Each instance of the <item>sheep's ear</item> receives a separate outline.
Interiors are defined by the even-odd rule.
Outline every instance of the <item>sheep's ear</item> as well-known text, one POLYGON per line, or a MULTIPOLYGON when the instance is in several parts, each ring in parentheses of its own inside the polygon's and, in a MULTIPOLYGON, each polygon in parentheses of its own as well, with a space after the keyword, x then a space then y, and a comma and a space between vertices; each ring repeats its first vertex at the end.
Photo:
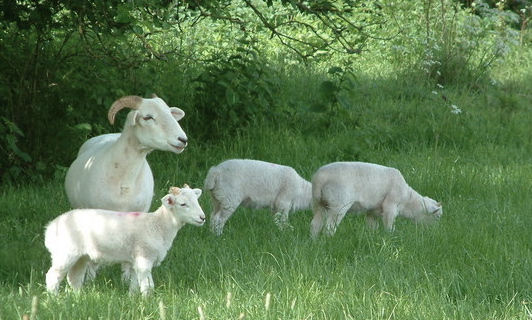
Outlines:
POLYGON ((427 210, 432 213, 436 213, 441 208, 441 204, 440 203, 432 202, 427 206, 427 210))
POLYGON ((169 194, 162 198, 162 201, 163 205, 169 208, 174 207, 176 202, 175 197, 170 194, 169 194))
POLYGON ((185 113, 184 111, 180 109, 175 107, 171 107, 170 110, 171 113, 175 119, 177 121, 181 120, 185 115, 185 113))
POLYGON ((194 188, 196 189, 193 189, 193 191, 197 196, 198 199, 201 195, 202 193, 202 190, 198 188, 194 188))
POLYGON ((128 118, 130 122, 131 125, 134 126, 136 125, 140 116, 138 111, 136 110, 132 111, 128 114, 128 118))
POLYGON ((151 96, 151 98, 158 98, 158 97, 154 92, 151 96))

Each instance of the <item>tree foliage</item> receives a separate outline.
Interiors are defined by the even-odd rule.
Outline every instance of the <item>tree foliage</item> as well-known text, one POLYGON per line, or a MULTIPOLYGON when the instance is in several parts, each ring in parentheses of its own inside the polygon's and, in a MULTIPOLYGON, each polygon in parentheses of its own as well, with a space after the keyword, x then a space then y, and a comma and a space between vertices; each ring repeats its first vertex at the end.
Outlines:
MULTIPOLYGON (((155 92, 173 104, 184 104, 195 129, 207 124, 215 129, 222 116, 229 115, 233 129, 259 115, 274 111, 284 115, 294 114, 290 108, 298 102, 277 99, 283 86, 279 79, 292 63, 312 64, 339 55, 343 55, 341 66, 328 65, 323 78, 309 91, 318 93, 317 102, 307 108, 344 117, 350 105, 348 95, 353 58, 370 51, 370 45, 380 47, 370 53, 392 58, 408 67, 427 60, 427 40, 432 45, 446 44, 445 50, 433 51, 440 54, 439 63, 453 57, 482 57, 474 43, 464 52, 457 44, 466 43, 471 35, 460 31, 472 11, 464 13, 458 4, 444 14, 452 0, 391 2, 387 1, 315 0, 192 0, 180 1, 158 0, 5 0, 0 3, 0 102, 3 107, 0 112, 0 180, 13 181, 23 178, 61 173, 73 158, 80 144, 88 137, 106 132, 119 130, 104 122, 106 109, 120 96, 131 94, 147 96, 155 92), (400 43, 410 45, 397 55, 387 47, 400 48, 400 43), (426 20, 425 29, 415 24, 426 20), (430 13, 431 20, 422 15, 425 11, 430 13), (429 30, 430 37, 419 36, 429 30), (443 38, 440 33, 454 31, 443 38), (276 60, 276 69, 269 58, 276 60)), ((482 24, 472 27, 493 35, 495 25, 482 24)), ((445 76, 447 83, 462 75, 452 73, 445 76)), ((484 44, 484 34, 476 33, 479 44, 484 44)), ((451 63, 448 71, 456 70, 451 63)), ((435 74, 444 69, 430 71, 435 74)))

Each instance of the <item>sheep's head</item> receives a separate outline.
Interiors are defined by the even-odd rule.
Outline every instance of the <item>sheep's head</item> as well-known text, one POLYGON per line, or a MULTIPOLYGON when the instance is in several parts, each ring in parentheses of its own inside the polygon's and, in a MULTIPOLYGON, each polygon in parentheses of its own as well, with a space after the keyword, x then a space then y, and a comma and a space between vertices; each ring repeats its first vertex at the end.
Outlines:
POLYGON ((202 189, 191 189, 188 185, 184 185, 183 188, 171 187, 169 191, 169 194, 162 198, 163 205, 172 211, 178 219, 185 223, 200 226, 204 224, 206 217, 197 199, 202 195, 202 189))
POLYGON ((424 199, 425 207, 429 215, 435 217, 433 218, 440 219, 443 214, 442 204, 428 197, 424 197, 424 199))
POLYGON ((122 109, 126 108, 135 109, 128 114, 127 126, 135 127, 134 134, 143 148, 151 151, 154 149, 177 153, 181 153, 187 145, 188 137, 177 122, 185 116, 184 110, 174 107, 170 108, 163 100, 154 95, 151 99, 147 99, 137 96, 129 96, 123 97, 113 103, 108 114, 108 118, 111 124, 114 124, 115 115, 122 109))
POLYGON ((416 201, 416 205, 412 208, 411 217, 415 222, 425 224, 429 224, 433 223, 438 220, 442 216, 443 212, 442 205, 436 201, 428 197, 422 197, 420 201, 416 201))

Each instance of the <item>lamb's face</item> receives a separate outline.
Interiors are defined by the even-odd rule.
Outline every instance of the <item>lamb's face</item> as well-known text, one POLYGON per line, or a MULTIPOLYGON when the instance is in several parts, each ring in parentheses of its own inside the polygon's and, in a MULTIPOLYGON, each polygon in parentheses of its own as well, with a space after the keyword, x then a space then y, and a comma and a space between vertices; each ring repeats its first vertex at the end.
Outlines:
POLYGON ((144 99, 137 110, 131 112, 131 123, 137 127, 136 135, 141 144, 149 148, 177 153, 181 153, 187 145, 188 138, 177 121, 184 117, 185 113, 180 108, 169 108, 165 102, 159 98, 153 98, 151 99, 144 99))
POLYGON ((175 216, 183 222, 186 223, 198 226, 202 226, 204 224, 206 217, 197 199, 202 195, 202 189, 192 189, 186 185, 182 188, 172 187, 170 190, 170 194, 166 195, 162 200, 163 204, 168 208, 174 212, 175 216))
POLYGON ((420 218, 419 220, 422 222, 431 222, 437 220, 442 216, 443 212, 442 205, 436 201, 428 197, 423 197, 423 199, 420 210, 419 214, 420 218))

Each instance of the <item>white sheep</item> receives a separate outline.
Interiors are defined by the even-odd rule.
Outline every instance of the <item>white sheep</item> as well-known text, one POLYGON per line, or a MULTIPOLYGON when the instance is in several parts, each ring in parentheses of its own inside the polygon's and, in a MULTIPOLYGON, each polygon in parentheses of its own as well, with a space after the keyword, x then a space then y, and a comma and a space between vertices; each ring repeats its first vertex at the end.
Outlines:
POLYGON ((254 209, 265 208, 271 208, 275 221, 280 229, 291 228, 288 222, 288 216, 290 212, 309 209, 311 198, 311 184, 300 176, 293 168, 277 164, 255 160, 241 159, 232 159, 221 163, 217 166, 210 168, 204 183, 204 188, 210 191, 213 207, 210 224, 212 232, 217 235, 221 235, 226 222, 236 209, 240 206, 254 209))
POLYGON ((379 224, 377 217, 382 217, 385 229, 392 231, 394 227, 394 222, 397 216, 402 216, 418 222, 428 222, 441 217, 443 212, 441 204, 430 198, 422 196, 408 185, 400 172, 396 169, 375 164, 359 162, 336 162, 321 167, 314 175, 312 179, 312 205, 314 216, 311 225, 311 237, 316 238, 325 224, 325 234, 334 235, 337 227, 348 211, 357 214, 366 213, 367 224, 376 229, 379 224))
POLYGON ((180 108, 169 108, 163 100, 155 96, 151 99, 147 99, 137 96, 126 96, 114 102, 109 111, 108 116, 109 121, 113 124, 116 113, 124 108, 136 109, 128 114, 122 133, 106 134, 94 137, 85 142, 81 147, 76 158, 68 170, 65 181, 65 187, 68 199, 73 208, 96 208, 119 211, 149 211, 154 191, 154 179, 146 157, 154 149, 177 153, 181 153, 187 145, 187 136, 177 122, 186 115, 180 108))
POLYGON ((154 287, 151 272, 152 267, 159 265, 165 257, 179 229, 188 223, 199 226, 204 225, 205 215, 198 202, 202 189, 192 189, 186 185, 182 188, 172 187, 167 195, 162 198, 162 206, 152 213, 128 212, 121 212, 98 209, 75 209, 58 216, 47 225, 45 233, 45 245, 51 255, 52 265, 46 275, 47 291, 57 295, 61 280, 66 276, 69 284, 75 291, 80 289, 89 268, 94 265, 121 263, 123 268, 128 274, 130 281, 130 292, 135 292, 140 288, 141 294, 146 295, 154 287))

